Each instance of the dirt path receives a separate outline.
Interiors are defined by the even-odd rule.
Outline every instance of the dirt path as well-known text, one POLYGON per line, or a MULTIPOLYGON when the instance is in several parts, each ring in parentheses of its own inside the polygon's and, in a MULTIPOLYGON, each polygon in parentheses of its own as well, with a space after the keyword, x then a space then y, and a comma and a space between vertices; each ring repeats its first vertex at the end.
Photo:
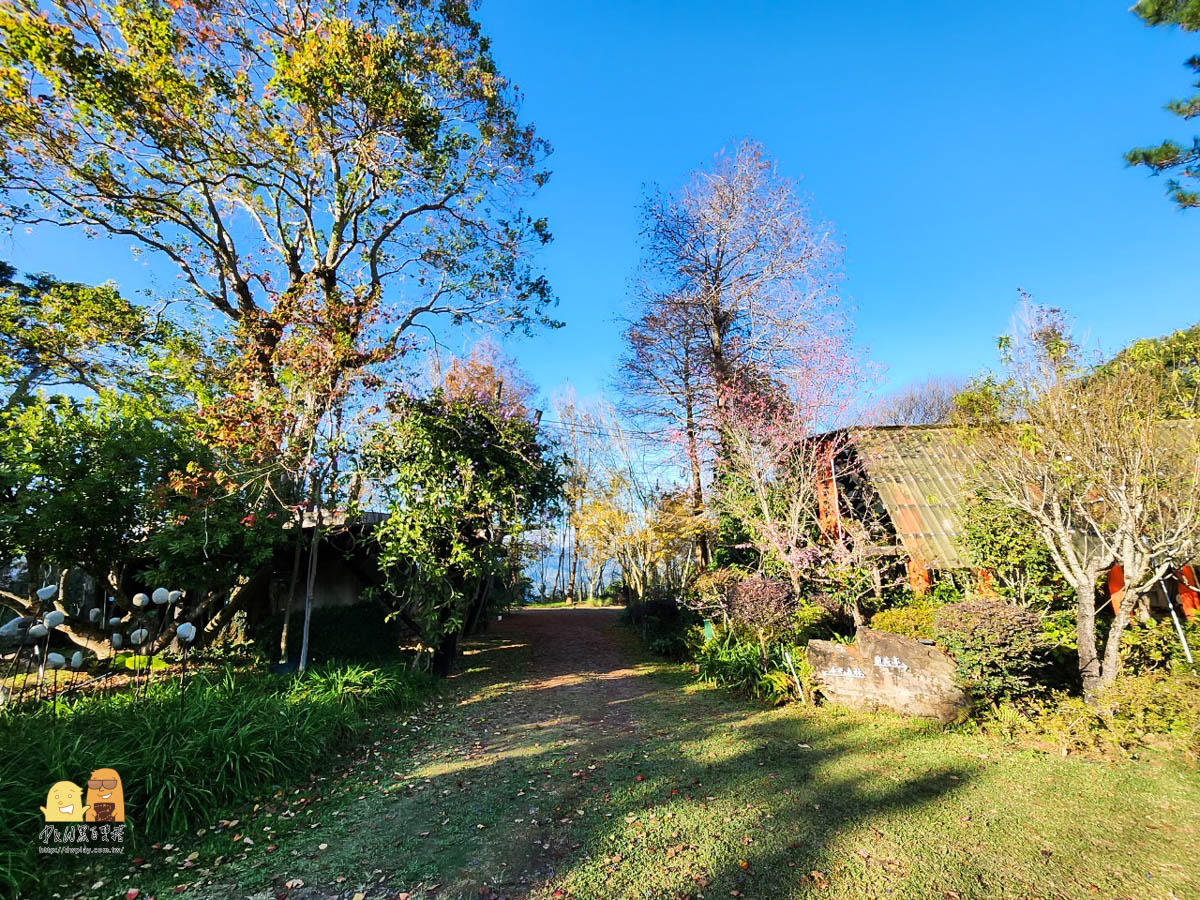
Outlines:
MULTIPOLYGON (((273 812, 263 804, 273 848, 269 856, 243 851, 217 858, 225 870, 210 884, 189 884, 187 896, 209 897, 390 898, 407 893, 411 896, 517 898, 554 876, 557 864, 580 847, 569 811, 594 802, 586 785, 602 760, 621 747, 637 747, 644 726, 630 705, 663 688, 650 677, 654 670, 633 635, 620 625, 619 608, 524 610, 491 623, 487 632, 465 644, 458 670, 434 709, 396 724, 341 769, 318 778, 287 807, 287 797, 273 812), (310 819, 308 830, 296 826, 297 820, 310 819)), ((216 830, 252 833, 245 819, 216 830)))
POLYGON ((436 702, 411 717, 381 717, 371 740, 298 788, 266 797, 196 835, 165 846, 118 885, 149 897, 372 900, 688 898, 810 898, 845 900, 1138 897, 1169 899, 1200 895, 1200 866, 1175 852, 1200 840, 1200 781, 1191 769, 1162 760, 1116 765, 1017 750, 983 734, 944 731, 910 720, 790 707, 774 709, 698 685, 686 669, 652 658, 614 610, 526 610, 505 619, 465 647, 460 670, 436 702))

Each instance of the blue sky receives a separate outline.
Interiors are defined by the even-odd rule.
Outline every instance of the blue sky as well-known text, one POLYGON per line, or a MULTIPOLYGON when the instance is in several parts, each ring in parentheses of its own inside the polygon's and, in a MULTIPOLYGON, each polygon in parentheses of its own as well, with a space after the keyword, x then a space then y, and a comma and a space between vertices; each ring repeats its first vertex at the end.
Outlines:
MULTIPOLYGON (((1191 132, 1161 107, 1188 89, 1183 59, 1200 50, 1200 37, 1144 27, 1119 0, 985 4, 922 2, 622 2, 485 0, 479 12, 504 72, 525 94, 524 114, 554 146, 552 179, 533 207, 549 218, 556 240, 543 257, 567 327, 508 345, 547 392, 568 378, 586 395, 606 385, 620 351, 618 316, 626 309, 626 282, 637 260, 637 203, 647 182, 673 187, 722 147, 748 136, 760 141, 836 228, 846 249, 845 294, 853 304, 858 336, 894 386, 928 375, 968 374, 994 361, 994 337, 1006 327, 1020 288, 1072 312, 1093 346, 1108 348, 1200 321, 1200 288, 1195 264, 1200 248, 1200 212, 1180 213, 1164 198, 1162 182, 1124 167, 1121 154, 1131 146, 1191 132)), ((42 231, 0 242, 0 255, 25 270, 49 270, 64 278, 142 286, 146 270, 120 246, 42 231)))

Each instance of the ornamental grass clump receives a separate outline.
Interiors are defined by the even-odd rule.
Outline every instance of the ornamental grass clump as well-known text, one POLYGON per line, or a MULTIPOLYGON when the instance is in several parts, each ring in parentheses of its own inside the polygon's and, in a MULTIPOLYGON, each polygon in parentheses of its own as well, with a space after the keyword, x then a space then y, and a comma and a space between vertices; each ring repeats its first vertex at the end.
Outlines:
POLYGON ((140 700, 129 691, 85 695, 61 702, 57 718, 44 704, 0 713, 0 771, 11 774, 0 798, 0 893, 43 895, 32 888, 48 873, 45 859, 36 857, 39 811, 47 785, 59 779, 76 779, 102 764, 118 770, 123 782, 134 847, 210 822, 215 815, 278 785, 291 783, 320 767, 329 754, 362 731, 373 713, 414 707, 431 691, 434 679, 398 664, 371 668, 358 666, 317 668, 294 680, 225 671, 193 675, 187 687, 187 704, 180 704, 180 686, 166 679, 151 683, 140 700))

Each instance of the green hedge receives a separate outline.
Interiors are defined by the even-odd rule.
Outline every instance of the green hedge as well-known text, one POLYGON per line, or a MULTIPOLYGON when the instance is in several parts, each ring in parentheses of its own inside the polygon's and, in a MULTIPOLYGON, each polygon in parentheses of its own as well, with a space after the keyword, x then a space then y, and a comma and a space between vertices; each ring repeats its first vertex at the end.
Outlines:
POLYGON ((237 676, 231 671, 191 678, 182 705, 175 685, 163 680, 137 703, 127 692, 83 697, 60 709, 56 718, 49 706, 0 715, 0 771, 6 773, 0 797, 0 893, 28 892, 50 873, 35 851, 42 820, 39 809, 51 784, 62 779, 82 785, 95 768, 112 767, 121 774, 130 828, 126 832, 134 847, 179 833, 278 784, 287 784, 317 769, 331 752, 363 729, 374 712, 415 706, 433 689, 434 679, 396 665, 372 667, 353 666, 318 668, 292 680, 255 673, 237 676))

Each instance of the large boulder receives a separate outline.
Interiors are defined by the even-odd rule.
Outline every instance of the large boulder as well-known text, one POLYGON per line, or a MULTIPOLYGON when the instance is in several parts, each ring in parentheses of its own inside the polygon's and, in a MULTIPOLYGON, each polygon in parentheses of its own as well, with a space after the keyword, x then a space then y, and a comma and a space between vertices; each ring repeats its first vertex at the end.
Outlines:
POLYGON ((852 645, 815 640, 808 644, 808 658, 821 693, 831 702, 869 711, 886 709, 908 715, 935 719, 943 723, 961 720, 969 710, 969 700, 956 683, 956 665, 949 656, 932 646, 910 638, 860 626, 852 645))

